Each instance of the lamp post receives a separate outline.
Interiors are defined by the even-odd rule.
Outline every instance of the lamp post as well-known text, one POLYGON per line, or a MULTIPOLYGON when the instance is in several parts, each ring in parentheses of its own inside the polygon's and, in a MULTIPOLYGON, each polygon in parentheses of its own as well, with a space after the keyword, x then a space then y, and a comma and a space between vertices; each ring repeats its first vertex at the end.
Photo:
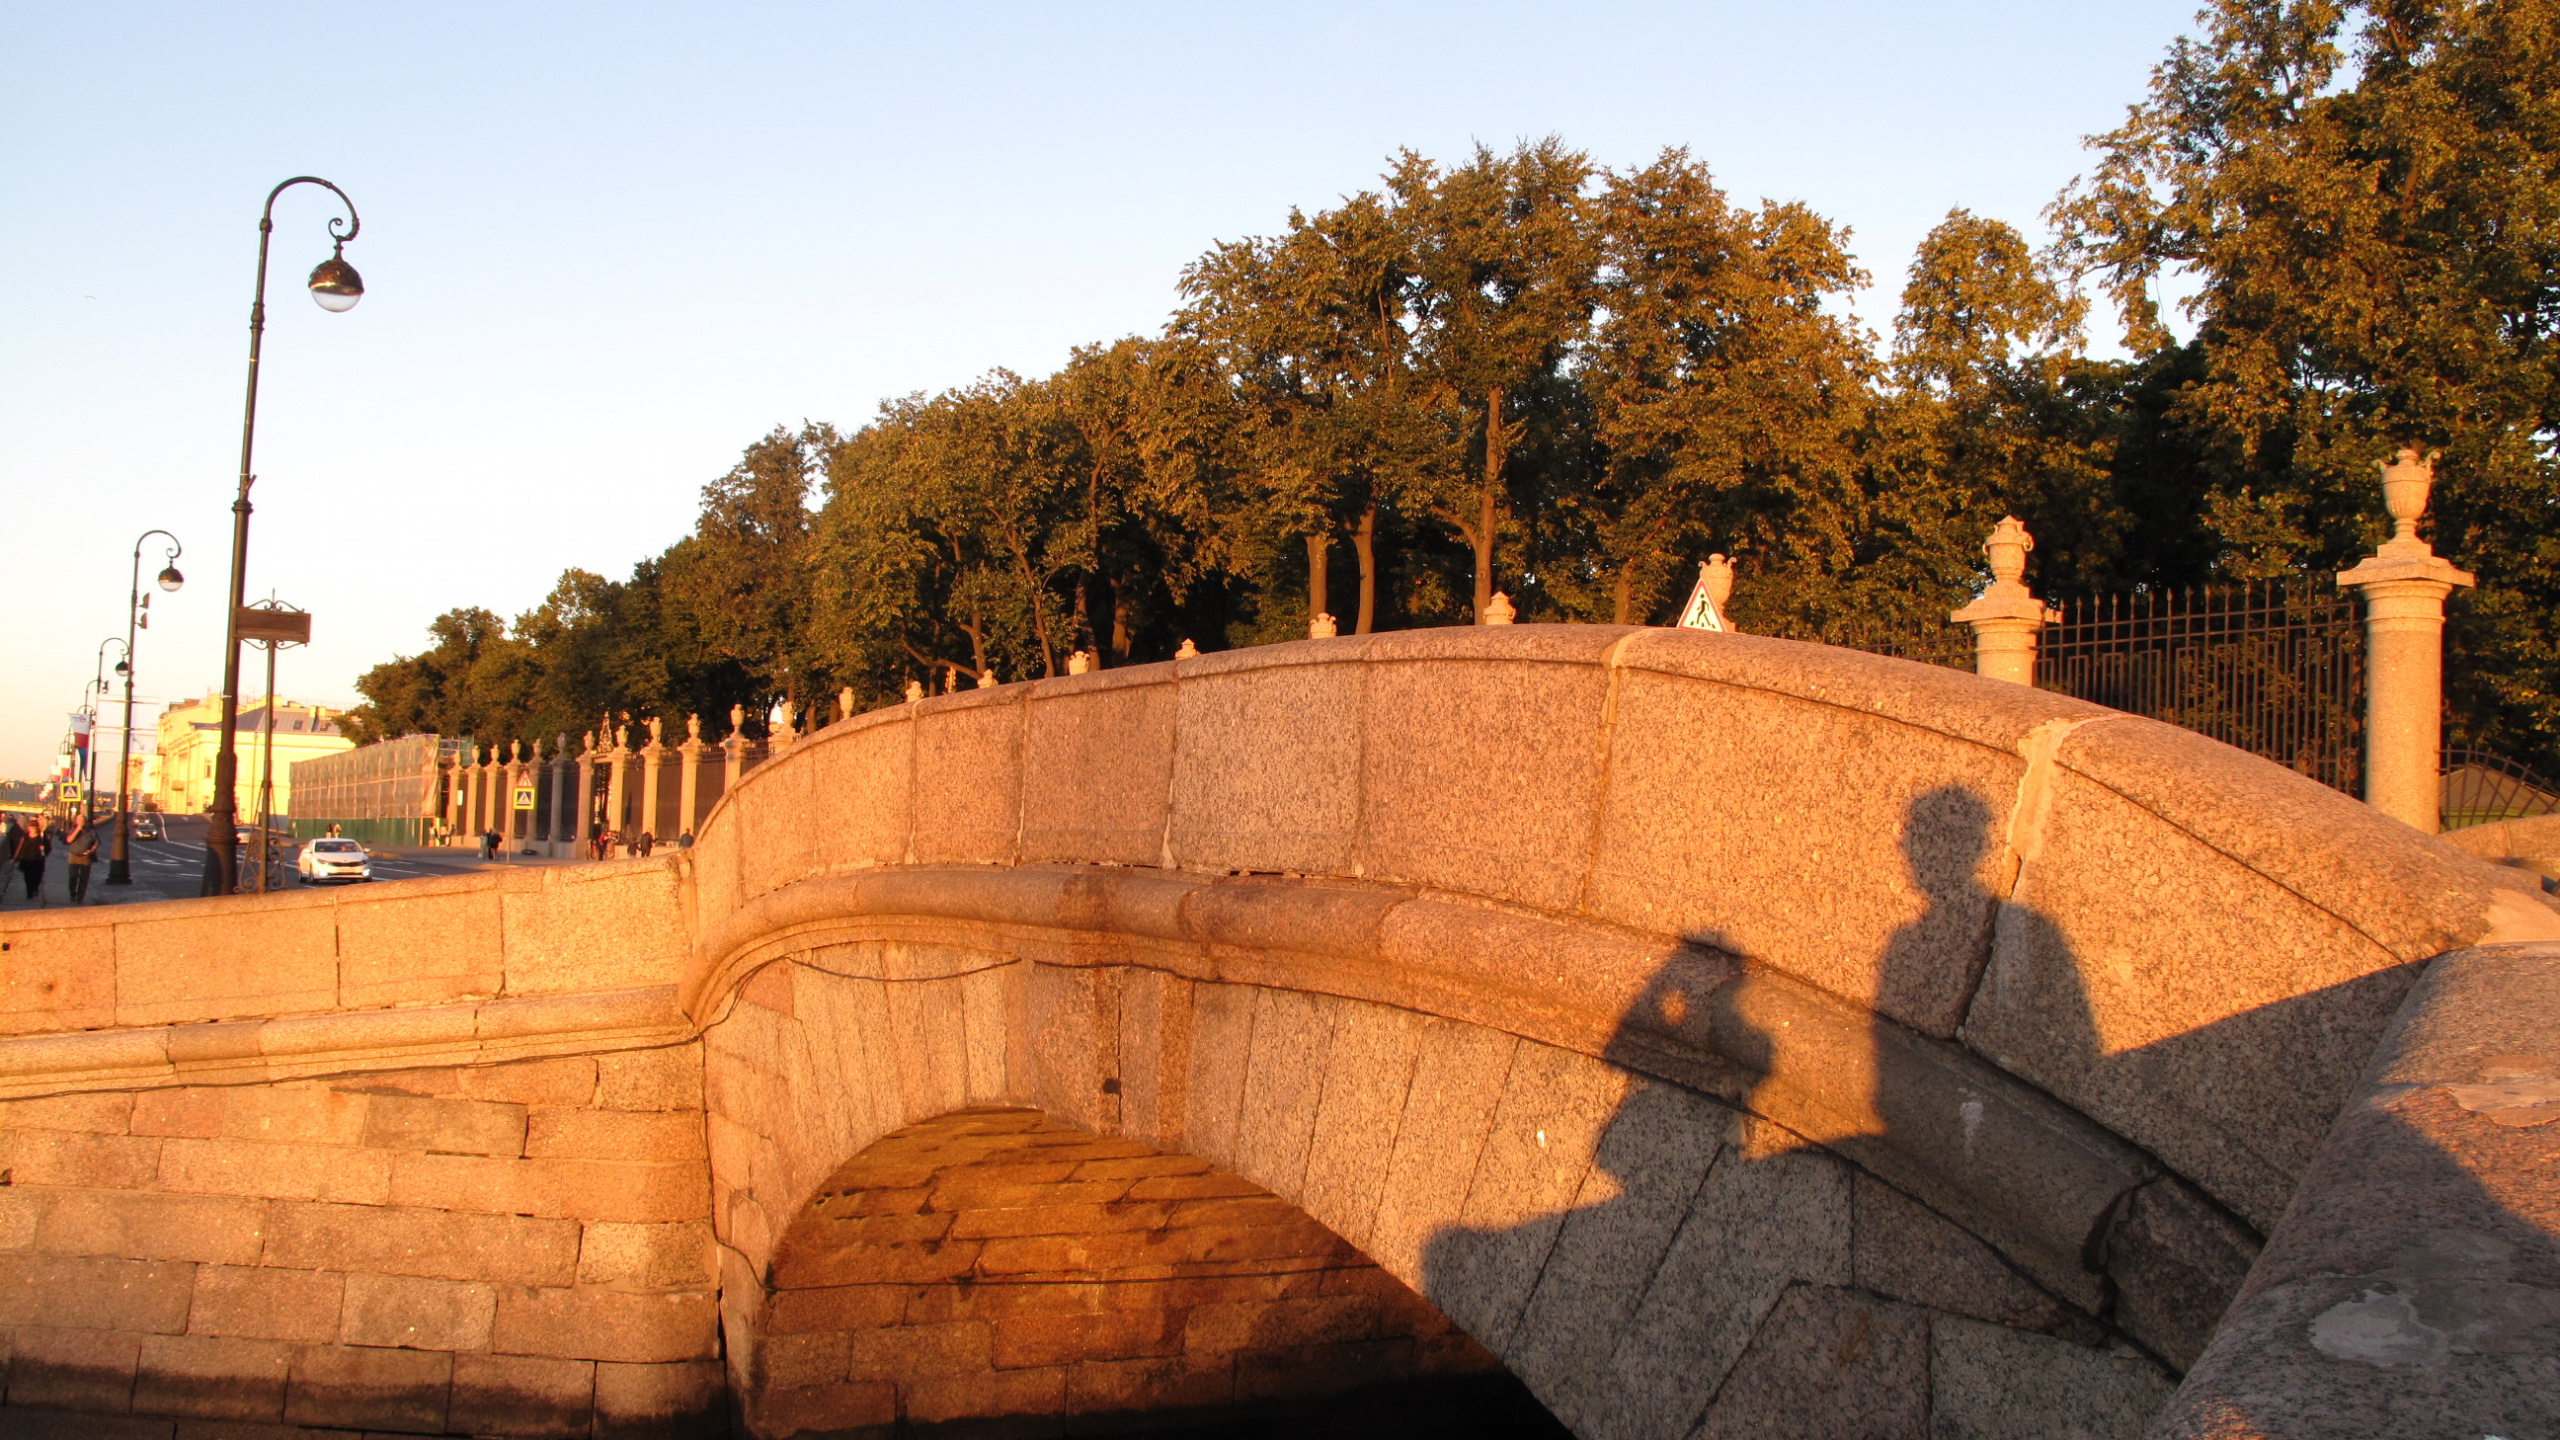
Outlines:
POLYGON ((251 335, 240 473, 234 507, 233 547, 228 598, 221 721, 211 801, 207 813, 206 868, 200 892, 207 895, 230 894, 236 889, 236 742, 241 635, 240 618, 245 598, 245 563, 251 507, 252 459, 261 343, 264 325, 263 298, 275 200, 285 190, 299 184, 318 184, 337 196, 348 210, 343 235, 338 217, 330 218, 327 229, 333 241, 333 256, 316 267, 307 281, 316 303, 333 313, 351 309, 363 295, 362 281, 355 270, 343 260, 342 247, 360 231, 360 219, 352 202, 336 185, 319 177, 299 176, 283 181, 269 193, 261 219, 256 281, 250 320, 251 335))
POLYGON ((168 540, 167 563, 155 580, 161 591, 174 593, 181 588, 184 579, 174 562, 184 551, 174 534, 154 528, 138 536, 133 555, 125 660, 118 668, 124 679, 123 731, 118 774, 117 825, 105 884, 130 885, 130 814, 129 785, 134 694, 133 648, 138 629, 146 625, 144 614, 147 603, 139 587, 139 562, 144 545, 154 534, 168 540))
POLYGON ((130 673, 130 643, 122 637, 109 636, 103 640, 98 648, 92 683, 84 694, 83 710, 90 718, 90 732, 84 758, 87 766, 81 815, 84 824, 98 813, 98 799, 96 795, 99 743, 96 716, 99 701, 110 692, 105 676, 104 652, 110 645, 123 648, 117 668, 119 674, 130 673))

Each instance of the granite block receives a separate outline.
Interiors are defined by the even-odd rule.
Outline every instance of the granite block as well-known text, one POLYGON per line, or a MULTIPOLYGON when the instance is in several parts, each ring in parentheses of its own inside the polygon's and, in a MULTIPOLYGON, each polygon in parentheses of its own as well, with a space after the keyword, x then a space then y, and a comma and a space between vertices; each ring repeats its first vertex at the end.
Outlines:
POLYGON ((1953 1317, 1940 1317, 1933 1323, 1930 1344, 1932 1435, 1937 1440, 2039 1440, 2064 1435, 2099 1440, 2141 1440, 2176 1387, 2175 1378, 2142 1356, 1953 1317))
POLYGON ((216 1419, 272 1422, 282 1419, 288 1373, 295 1347, 274 1341, 192 1335, 146 1336, 139 1349, 132 1405, 135 1412, 216 1419))
POLYGON ((1295 1202, 1303 1195, 1319 1100, 1330 1068, 1333 1030, 1343 1003, 1298 992, 1265 988, 1256 991, 1250 1049, 1237 1131, 1234 1171, 1295 1202))
POLYGON ((1687 1221, 1699 1187, 1732 1127, 1732 1111, 1693 1092, 1657 1082, 1632 1086, 1604 1132, 1573 1208, 1566 1215, 1504 1354, 1507 1367, 1545 1400, 1551 1412, 1571 1426, 1588 1430, 1631 1379, 1612 1369, 1622 1340, 1681 1226, 1687 1221))
POLYGON ((1099 685, 1081 677, 1036 686, 1025 708, 1029 761, 1023 782, 1022 859, 1027 863, 1058 861, 1152 866, 1162 862, 1166 849, 1178 703, 1174 684, 1129 684, 1116 677, 1099 685))
POLYGON ((336 907, 339 1004, 352 1007, 444 1001, 499 993, 504 977, 500 894, 493 888, 402 898, 368 898, 336 907))
POLYGON ((903 710, 811 743, 792 761, 807 770, 814 825, 810 859, 819 871, 901 864, 908 851, 914 816, 913 776, 915 728, 903 710))
POLYGON ((1791 1286, 1838 1287, 1850 1281, 1851 1183, 1847 1167, 1762 1122, 1745 1120, 1738 1125, 1740 1139, 1721 1150, 1608 1364, 1620 1387, 1615 1395, 1588 1411, 1589 1434, 1608 1437, 1683 1433, 1721 1392, 1760 1324, 1791 1286))
POLYGON ((1389 1272, 1413 1286, 1424 1288, 1427 1248, 1435 1235, 1459 1222, 1487 1133, 1494 1121, 1519 1041, 1502 1031, 1441 1019, 1422 1021, 1412 1076, 1398 1122, 1377 1212, 1363 1248, 1389 1272))
POLYGON ((269 903, 249 925, 235 915, 214 913, 167 919, 129 919, 133 911, 118 911, 115 1022, 132 1027, 326 1010, 338 1003, 338 964, 333 909, 309 903, 289 905, 269 903))
POLYGON ((1339 646, 1298 656, 1257 656, 1185 673, 1179 687, 1179 749, 1174 763, 1169 847, 1174 865, 1193 870, 1348 873, 1358 838, 1361 742, 1358 729, 1368 673, 1355 663, 1286 663, 1316 653, 1356 660, 1357 648, 1339 646))
POLYGON ((2416 977, 2397 957, 2350 924, 2111 791, 2068 772, 2056 776, 2041 840, 2000 917, 1993 959, 1963 1026, 1965 1044, 2150 1151, 2259 1229, 2272 1226, 2390 1016, 2416 977))
POLYGON ((2002 833, 2025 766, 2020 756, 1863 712, 1631 671, 1621 678, 1602 819, 1584 904, 1595 915, 1653 933, 1668 933, 1759 961, 1935 1036, 1952 1034, 1984 959, 2001 871, 2002 833))
POLYGON ((1724 1440, 1728 1437, 1804 1437, 1808 1440, 1931 1440, 1931 1326, 1924 1312, 1833 1286, 1791 1286, 1771 1311, 1695 1431, 1700 1440, 1724 1440))
POLYGON ((1346 1000, 1339 1004, 1305 1169, 1300 1203, 1309 1214, 1355 1246, 1366 1246, 1385 1187, 1389 1162, 1395 1152, 1425 1021, 1410 1011, 1346 1000))
POLYGON ((1518 1044, 1459 1219, 1461 1225, 1441 1231, 1426 1248, 1421 1291, 1463 1328, 1497 1354, 1508 1353, 1519 1317, 1569 1210, 1574 1208, 1600 1139, 1627 1093, 1630 1077, 1603 1062, 1532 1042, 1518 1044))
POLYGON ((1003 689, 941 697, 920 708, 915 721, 914 797, 915 827, 907 859, 912 863, 1008 864, 1018 860, 1022 819, 1024 708, 1019 691, 1003 689))
MULTIPOLYGON (((1571 911, 1590 855, 1602 756, 1600 737, 1609 673, 1579 657, 1581 664, 1483 660, 1470 664, 1375 664, 1368 682, 1363 717, 1360 827, 1352 874, 1498 898, 1551 911, 1571 911)), ((1376 660, 1384 661, 1397 647, 1381 643, 1376 660)))

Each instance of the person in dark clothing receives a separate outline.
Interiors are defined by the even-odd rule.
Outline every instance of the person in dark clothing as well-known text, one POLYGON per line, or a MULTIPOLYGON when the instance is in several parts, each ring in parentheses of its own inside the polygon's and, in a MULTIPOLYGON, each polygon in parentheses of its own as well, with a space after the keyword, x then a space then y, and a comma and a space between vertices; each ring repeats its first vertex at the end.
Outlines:
POLYGON ((11 858, 18 868, 24 884, 27 900, 40 900, 46 861, 55 841, 38 818, 21 832, 11 850, 11 858))
POLYGON ((638 856, 645 858, 652 853, 656 840, 654 832, 644 830, 635 844, 635 849, 638 856))
POLYGON ((67 885, 70 901, 75 904, 85 904, 92 867, 99 847, 100 827, 93 818, 85 817, 66 841, 67 885))

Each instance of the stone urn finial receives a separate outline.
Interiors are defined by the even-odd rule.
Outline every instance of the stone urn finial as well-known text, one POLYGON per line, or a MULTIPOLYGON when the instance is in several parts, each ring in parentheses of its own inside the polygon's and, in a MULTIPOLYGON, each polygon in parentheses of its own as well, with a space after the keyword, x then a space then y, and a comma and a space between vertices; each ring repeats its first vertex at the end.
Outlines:
POLYGON ((597 750, 597 736, 595 731, 591 730, 585 733, 582 754, 591 755, 597 750))
POLYGON ((1078 675, 1088 673, 1092 668, 1092 658, 1090 653, 1082 649, 1071 651, 1067 661, 1067 674, 1078 675))
POLYGON ((2034 547, 2033 538, 2023 523, 2012 514, 2001 520, 1983 546, 1989 557, 1995 585, 2014 585, 2022 580, 2026 556, 2034 547))
POLYGON ((925 688, 921 681, 910 679, 907 683, 905 689, 905 697, 908 703, 919 703, 925 696, 925 688))
POLYGON ((978 688, 993 688, 1001 682, 996 669, 992 664, 979 672, 976 683, 978 688))
POLYGON ((569 738, 564 731, 556 735, 554 753, 555 761, 567 754, 569 747, 569 738))
POLYGON ((2394 523, 2393 540, 2417 540, 2417 523, 2426 511, 2433 478, 2434 463, 2441 453, 2430 451, 2423 458, 2415 448, 2404 446, 2397 451, 2394 461, 2381 466, 2386 507, 2394 523))
POLYGON ((688 741, 693 742, 699 742, 701 735, 701 724, 698 712, 688 714, 687 721, 688 741))
POLYGON ((733 704, 730 711, 731 734, 737 734, 742 730, 744 715, 742 704, 733 704))
POLYGON ((1701 564, 1701 578, 1705 586, 1707 596, 1720 616, 1725 610, 1734 586, 1734 571, 1732 563, 1726 555, 1717 553, 1701 564))
POLYGON ((510 763, 521 764, 524 757, 524 743, 520 738, 510 742, 510 763))
POLYGON ((1193 641, 1187 637, 1181 641, 1174 658, 1180 659, 1197 658, 1200 653, 1193 641))
POLYGON ((1516 607, 1505 593, 1496 591, 1484 611, 1482 623, 1486 625, 1510 625, 1516 622, 1516 607))
POLYGON ((840 688, 837 698, 837 712, 836 719, 840 722, 852 716, 854 705, 854 692, 848 686, 840 688))
POLYGON ((1329 613, 1320 612, 1311 619, 1309 627, 1309 638, 1335 638, 1338 634, 1338 624, 1334 616, 1329 613))
POLYGON ((663 717, 653 716, 647 720, 647 726, 649 737, 649 744, 653 749, 662 746, 663 717))

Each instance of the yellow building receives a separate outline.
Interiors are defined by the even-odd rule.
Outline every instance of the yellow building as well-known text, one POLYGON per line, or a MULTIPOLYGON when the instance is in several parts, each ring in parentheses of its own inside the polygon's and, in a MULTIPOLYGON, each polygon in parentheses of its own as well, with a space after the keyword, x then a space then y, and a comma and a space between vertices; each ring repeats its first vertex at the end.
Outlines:
MULTIPOLYGON (((201 813, 211 805, 221 717, 219 697, 179 702, 165 710, 158 723, 157 772, 146 789, 162 811, 185 814, 201 813)), ((273 742, 273 785, 271 813, 289 816, 291 764, 353 749, 353 742, 339 733, 333 710, 279 698, 276 703, 273 742)), ((237 816, 245 822, 258 813, 258 789, 266 747, 263 706, 250 706, 240 710, 235 745, 237 760, 235 803, 237 816)))

